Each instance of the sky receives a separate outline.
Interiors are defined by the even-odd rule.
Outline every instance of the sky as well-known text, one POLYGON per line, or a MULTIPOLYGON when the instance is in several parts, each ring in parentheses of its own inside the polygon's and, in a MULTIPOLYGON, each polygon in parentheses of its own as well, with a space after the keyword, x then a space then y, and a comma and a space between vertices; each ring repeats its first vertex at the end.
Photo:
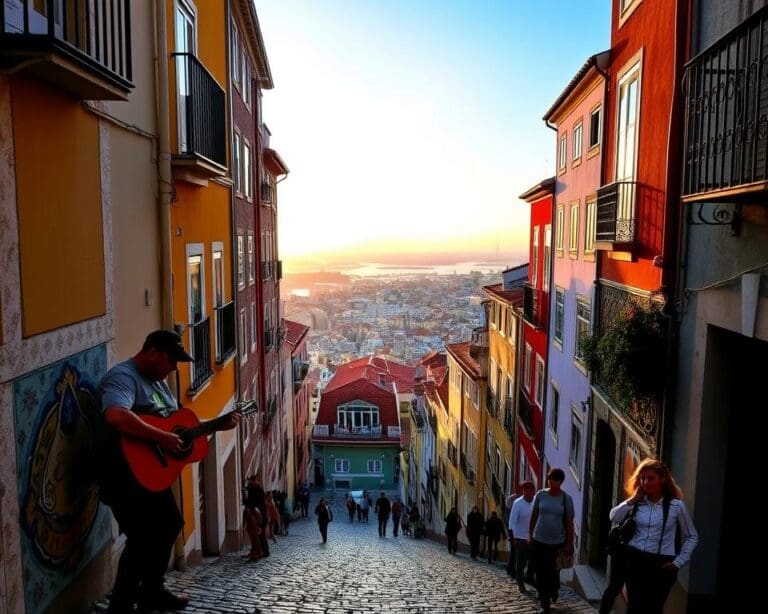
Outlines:
POLYGON ((609 47, 610 1, 601 0, 255 0, 275 88, 264 92, 264 120, 272 133, 271 142, 291 171, 278 187, 279 253, 289 270, 341 262, 435 263, 496 256, 510 265, 526 260, 530 207, 517 196, 554 173, 555 135, 540 119, 588 57, 609 47))

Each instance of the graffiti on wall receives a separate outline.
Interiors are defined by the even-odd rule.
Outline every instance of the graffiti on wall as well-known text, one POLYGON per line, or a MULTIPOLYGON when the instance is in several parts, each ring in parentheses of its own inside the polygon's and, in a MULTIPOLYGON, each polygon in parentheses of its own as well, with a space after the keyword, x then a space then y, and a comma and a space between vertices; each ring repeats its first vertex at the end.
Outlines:
POLYGON ((22 559, 27 613, 42 611, 78 574, 111 537, 111 527, 108 513, 98 502, 98 485, 94 475, 94 420, 99 410, 95 390, 106 368, 106 348, 98 346, 13 381, 13 398, 16 444, 17 474, 22 534, 22 559))

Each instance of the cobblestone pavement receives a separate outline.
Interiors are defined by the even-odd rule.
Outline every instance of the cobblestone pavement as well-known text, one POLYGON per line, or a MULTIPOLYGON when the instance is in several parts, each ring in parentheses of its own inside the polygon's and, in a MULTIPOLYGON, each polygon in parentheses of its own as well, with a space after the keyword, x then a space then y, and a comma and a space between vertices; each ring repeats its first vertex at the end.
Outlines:
MULTIPOLYGON (((242 558, 243 552, 209 560, 184 572, 170 571, 166 577, 166 584, 172 591, 187 593, 191 602, 183 612, 293 614, 429 613, 509 613, 532 614, 538 611, 538 601, 520 593, 502 565, 470 560, 467 555, 450 555, 444 546, 428 539, 392 538, 390 520, 387 538, 379 538, 372 509, 370 523, 350 523, 338 496, 333 506, 334 520, 329 526, 328 543, 323 546, 317 525, 313 518, 292 522, 288 536, 278 537, 278 545, 271 545, 271 557, 254 562, 242 558)), ((553 608, 553 613, 593 613, 593 609, 570 589, 563 587, 560 598, 553 608)), ((320 496, 313 493, 310 515, 320 496)), ((100 604, 96 611, 101 611, 105 604, 100 604)))

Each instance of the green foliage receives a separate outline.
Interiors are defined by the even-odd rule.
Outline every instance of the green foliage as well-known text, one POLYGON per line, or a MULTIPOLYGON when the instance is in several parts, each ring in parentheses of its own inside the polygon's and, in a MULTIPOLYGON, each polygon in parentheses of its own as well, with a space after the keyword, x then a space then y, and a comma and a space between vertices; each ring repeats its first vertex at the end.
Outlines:
POLYGON ((665 317, 658 309, 645 310, 638 307, 632 307, 621 317, 611 322, 601 334, 586 336, 582 341, 585 361, 590 371, 596 374, 599 382, 617 404, 629 409, 635 401, 641 399, 657 399, 663 390, 667 360, 666 326, 665 317))

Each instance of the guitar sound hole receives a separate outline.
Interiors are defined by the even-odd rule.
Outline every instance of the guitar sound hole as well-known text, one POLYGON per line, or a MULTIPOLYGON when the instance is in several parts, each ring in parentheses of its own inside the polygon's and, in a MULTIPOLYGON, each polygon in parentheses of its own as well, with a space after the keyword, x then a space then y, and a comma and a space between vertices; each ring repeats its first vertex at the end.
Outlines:
POLYGON ((182 446, 179 451, 172 454, 175 458, 180 459, 186 458, 192 452, 193 446, 193 439, 189 437, 188 429, 181 427, 177 427, 172 431, 182 439, 182 446))

